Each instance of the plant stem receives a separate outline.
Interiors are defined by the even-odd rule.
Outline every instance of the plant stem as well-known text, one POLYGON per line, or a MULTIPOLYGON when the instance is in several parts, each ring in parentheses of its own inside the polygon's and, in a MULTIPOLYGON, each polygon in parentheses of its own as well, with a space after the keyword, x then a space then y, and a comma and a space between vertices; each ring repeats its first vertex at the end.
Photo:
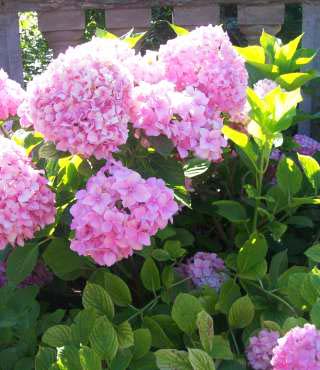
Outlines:
POLYGON ((296 317, 297 313, 296 310, 286 301, 282 298, 275 294, 256 284, 249 281, 246 281, 246 284, 248 284, 263 292, 273 298, 277 300, 287 307, 296 317))
POLYGON ((240 355, 240 351, 238 346, 237 341, 234 334, 233 330, 230 327, 229 331, 231 335, 235 348, 235 349, 237 353, 237 355, 240 355))

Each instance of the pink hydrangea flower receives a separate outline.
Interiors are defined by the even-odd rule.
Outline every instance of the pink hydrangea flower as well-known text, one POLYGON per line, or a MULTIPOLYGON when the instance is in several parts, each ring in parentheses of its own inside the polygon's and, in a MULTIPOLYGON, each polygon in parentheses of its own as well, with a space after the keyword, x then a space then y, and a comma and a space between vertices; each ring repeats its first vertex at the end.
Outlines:
POLYGON ((122 259, 132 255, 134 250, 141 250, 143 246, 150 245, 150 237, 156 234, 159 229, 163 229, 178 210, 174 197, 173 191, 167 188, 163 180, 154 178, 143 179, 137 172, 124 167, 119 162, 112 162, 100 170, 98 174, 89 179, 85 190, 81 190, 76 194, 77 201, 71 209, 73 219, 71 227, 75 232, 75 238, 71 244, 71 249, 82 255, 90 256, 100 265, 110 266, 122 259))
POLYGON ((261 79, 263 80, 259 80, 255 85, 254 83, 254 90, 260 99, 264 99, 265 96, 270 92, 279 86, 277 83, 271 80, 267 79, 261 79))
POLYGON ((209 286, 213 288, 218 291, 223 283, 228 279, 227 271, 223 260, 214 253, 198 252, 184 264, 181 264, 178 269, 179 272, 186 277, 190 277, 193 283, 196 287, 209 286))
POLYGON ((123 42, 112 40, 94 39, 91 41, 74 48, 70 47, 64 54, 60 54, 48 67, 48 69, 30 83, 27 88, 28 100, 19 111, 22 125, 27 126, 32 123, 34 128, 45 136, 46 140, 54 142, 59 150, 69 151, 73 154, 80 154, 87 158, 93 155, 98 159, 106 158, 113 152, 117 151, 119 146, 126 142, 128 134, 128 115, 131 102, 131 93, 133 85, 132 77, 126 68, 122 66, 124 57, 132 56, 132 51, 123 42))
POLYGON ((212 113, 208 106, 209 99, 199 90, 189 87, 180 92, 176 90, 174 84, 164 80, 156 84, 150 84, 142 82, 140 85, 134 88, 133 97, 134 102, 131 111, 131 120, 135 128, 139 129, 143 129, 147 136, 153 136, 164 135, 168 137, 176 147, 181 158, 187 157, 190 151, 201 158, 216 161, 221 160, 222 152, 227 143, 221 132, 223 122, 220 113, 212 113))
POLYGON ((26 155, 23 149, 12 141, 6 138, 0 137, 0 249, 4 249, 9 242, 13 246, 17 245, 22 246, 26 239, 31 239, 37 231, 49 224, 53 223, 55 219, 55 204, 53 192, 48 188, 46 179, 41 172, 33 168, 31 161, 26 155))
POLYGON ((235 49, 232 45, 226 32, 224 32, 222 26, 209 26, 197 28, 188 34, 168 41, 166 45, 161 45, 159 52, 159 61, 165 65, 166 78, 176 84, 178 90, 182 91, 189 86, 196 88, 207 96, 209 100, 208 106, 214 111, 228 113, 235 122, 239 122, 239 115, 243 111, 246 101, 246 92, 248 77, 243 58, 239 56, 235 49))
POLYGON ((320 151, 320 143, 317 141, 306 135, 301 134, 297 134, 294 136, 294 140, 299 144, 299 148, 296 149, 297 152, 301 154, 306 155, 313 156, 316 152, 320 151))
POLYGON ((276 331, 261 330, 256 336, 252 336, 249 341, 249 344, 246 349, 246 355, 251 367, 255 370, 272 370, 271 360, 273 354, 273 350, 277 344, 278 339, 280 334, 276 331))
POLYGON ((299 327, 296 327, 291 330, 283 337, 278 340, 278 345, 274 348, 271 363, 273 367, 273 370, 320 370, 320 331, 313 325, 309 324, 305 324, 303 328, 299 327))
POLYGON ((17 110, 19 106, 25 98, 25 92, 18 83, 8 78, 8 76, 3 69, 0 69, 0 121, 6 121, 10 116, 14 116, 17 114, 17 110))
POLYGON ((165 69, 163 64, 159 62, 158 57, 158 52, 156 51, 147 50, 145 55, 138 54, 131 58, 126 61, 125 63, 128 68, 133 75, 136 85, 142 82, 153 83, 157 83, 164 79, 165 73, 165 69))

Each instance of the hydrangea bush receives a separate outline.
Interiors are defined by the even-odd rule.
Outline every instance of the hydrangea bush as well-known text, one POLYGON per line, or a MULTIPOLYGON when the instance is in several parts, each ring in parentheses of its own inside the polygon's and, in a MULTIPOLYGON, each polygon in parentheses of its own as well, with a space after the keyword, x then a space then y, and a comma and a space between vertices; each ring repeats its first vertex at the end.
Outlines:
POLYGON ((30 82, 25 91, 1 70, 0 77, 0 340, 0 368, 6 370, 283 370, 320 370, 320 295, 319 192, 320 186, 319 141, 295 132, 299 120, 316 120, 319 115, 300 112, 298 105, 302 100, 300 88, 318 75, 306 67, 316 54, 311 50, 299 48, 301 36, 285 45, 278 39, 264 32, 258 45, 235 49, 221 26, 200 27, 191 32, 172 25, 178 36, 155 51, 142 55, 136 50, 143 35, 129 34, 119 39, 106 31, 98 30, 97 37, 58 56, 45 71, 30 82))

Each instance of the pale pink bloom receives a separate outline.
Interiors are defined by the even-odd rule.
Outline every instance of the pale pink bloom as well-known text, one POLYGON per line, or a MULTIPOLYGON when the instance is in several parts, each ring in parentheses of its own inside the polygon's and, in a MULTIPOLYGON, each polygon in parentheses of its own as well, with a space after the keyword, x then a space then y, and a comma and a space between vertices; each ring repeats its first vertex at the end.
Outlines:
POLYGON ((173 191, 167 188, 163 180, 154 178, 143 179, 138 173, 125 167, 118 162, 113 161, 101 169, 98 174, 89 179, 85 190, 80 190, 76 195, 77 201, 71 209, 73 219, 71 227, 75 232, 75 238, 71 243, 71 249, 82 255, 90 256, 100 265, 110 266, 122 259, 131 256, 135 250, 140 250, 146 245, 150 245, 150 237, 156 234, 158 230, 165 227, 179 208, 174 200, 173 191))
POLYGON ((56 213, 55 206, 54 195, 47 185, 47 181, 42 172, 33 168, 31 160, 26 155, 23 148, 20 147, 12 141, 8 139, 0 137, 0 249, 4 249, 7 244, 23 246, 25 240, 33 238, 34 234, 42 228, 54 222, 56 213))
POLYGON ((246 102, 246 92, 248 77, 244 61, 239 55, 231 43, 226 32, 224 32, 221 26, 214 26, 211 25, 197 28, 188 34, 168 41, 166 45, 161 45, 159 52, 159 62, 165 66, 165 78, 175 83, 178 90, 181 91, 190 86, 195 88, 205 94, 209 100, 208 104, 211 110, 227 113, 231 116, 231 119, 237 122, 246 102))
POLYGON ((25 92, 20 85, 16 82, 8 78, 8 76, 3 69, 0 69, 0 121, 4 121, 11 117, 16 115, 18 107, 22 103, 25 98, 25 92))
POLYGON ((128 70, 123 66, 124 59, 133 55, 133 51, 123 42, 114 40, 94 39, 90 42, 74 47, 70 47, 66 52, 50 63, 47 70, 35 78, 28 86, 27 90, 28 98, 19 110, 22 126, 28 126, 33 125, 34 129, 42 133, 48 141, 54 142, 59 150, 66 151, 86 157, 93 155, 98 159, 109 157, 111 153, 117 151, 119 146, 126 142, 128 133, 129 108, 131 104, 131 93, 133 85, 132 77, 128 70))

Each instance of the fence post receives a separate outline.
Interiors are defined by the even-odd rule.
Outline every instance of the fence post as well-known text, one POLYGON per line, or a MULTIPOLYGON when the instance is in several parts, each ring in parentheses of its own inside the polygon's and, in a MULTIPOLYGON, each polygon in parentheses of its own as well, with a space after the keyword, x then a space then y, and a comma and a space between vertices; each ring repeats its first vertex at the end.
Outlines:
POLYGON ((117 8, 115 4, 115 7, 106 10, 106 17, 105 15, 106 22, 106 26, 107 30, 119 36, 121 36, 128 32, 133 26, 135 33, 143 32, 147 30, 150 24, 151 18, 151 7, 145 7, 129 8, 121 7, 117 8))
MULTIPOLYGON (((306 1, 302 4, 303 8, 303 26, 302 26, 304 34, 302 45, 303 47, 318 50, 320 49, 320 4, 314 2, 306 1)), ((320 102, 319 104, 320 94, 316 92, 313 96, 304 94, 304 99, 301 105, 301 109, 305 112, 309 113, 313 112, 320 111, 320 102)), ((299 133, 308 135, 315 134, 319 138, 319 128, 317 133, 315 129, 311 130, 311 125, 310 121, 306 121, 299 124, 299 133)), ((308 69, 314 68, 318 70, 320 69, 320 57, 319 52, 313 61, 312 64, 307 66, 308 69)))
POLYGON ((85 17, 83 9, 77 10, 59 8, 61 9, 55 9, 39 12, 39 27, 47 40, 49 45, 53 50, 55 56, 64 51, 70 46, 74 46, 78 44, 83 40, 83 36, 85 25, 85 17))
POLYGON ((3 68, 8 74, 11 79, 15 80, 23 85, 23 72, 22 59, 20 47, 19 24, 18 13, 13 11, 14 12, 7 12, 0 14, 0 68, 3 68))
POLYGON ((238 5, 238 22, 241 32, 245 35, 247 40, 249 44, 254 44, 258 42, 263 29, 267 32, 274 35, 279 32, 284 21, 284 12, 285 8, 284 3, 273 4, 259 4, 249 5, 245 4, 241 5, 238 5))
POLYGON ((219 4, 216 4, 192 5, 192 1, 191 4, 182 6, 175 6, 173 14, 173 22, 179 26, 182 26, 190 30, 198 26, 211 24, 215 25, 219 24, 220 20, 220 8, 219 4))

